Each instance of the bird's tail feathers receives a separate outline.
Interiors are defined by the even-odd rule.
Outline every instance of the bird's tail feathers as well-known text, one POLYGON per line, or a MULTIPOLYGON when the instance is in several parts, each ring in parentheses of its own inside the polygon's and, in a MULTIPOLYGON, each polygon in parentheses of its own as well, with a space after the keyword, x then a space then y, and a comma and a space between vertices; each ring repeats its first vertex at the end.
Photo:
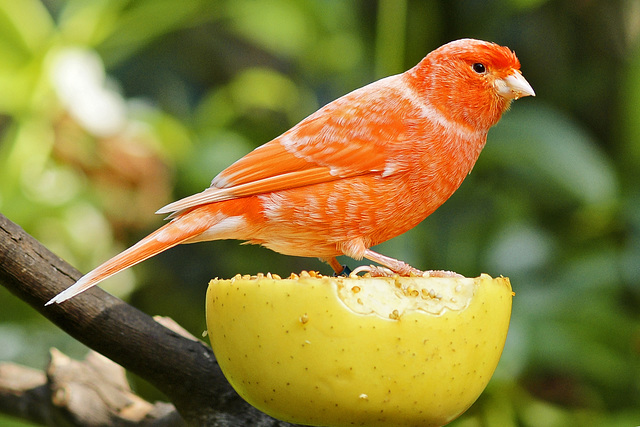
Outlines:
POLYGON ((69 299, 94 286, 104 280, 127 268, 137 264, 157 254, 195 237, 206 230, 206 226, 185 227, 180 224, 182 218, 176 218, 143 239, 131 247, 105 262, 85 275, 73 285, 57 295, 44 305, 60 303, 69 299))

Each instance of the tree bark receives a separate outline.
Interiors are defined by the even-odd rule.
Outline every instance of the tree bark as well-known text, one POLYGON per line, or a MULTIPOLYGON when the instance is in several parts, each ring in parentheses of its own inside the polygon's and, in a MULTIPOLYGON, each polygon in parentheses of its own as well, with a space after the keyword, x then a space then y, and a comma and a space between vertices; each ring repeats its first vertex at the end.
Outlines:
POLYGON ((0 412, 24 419, 41 425, 75 425, 89 427, 118 426, 127 427, 181 427, 187 425, 172 404, 162 402, 150 403, 135 395, 130 388, 123 368, 98 353, 91 350, 84 361, 74 361, 56 349, 52 349, 50 361, 45 372, 11 363, 0 363, 0 412))
POLYGON ((45 307, 45 302, 75 282, 81 275, 78 271, 49 251, 21 228, 0 214, 0 282, 10 291, 76 339, 154 385, 169 398, 182 417, 191 425, 214 426, 286 426, 291 425, 271 418, 252 407, 239 397, 225 379, 209 346, 185 337, 161 325, 152 318, 126 303, 95 287, 66 302, 45 307))

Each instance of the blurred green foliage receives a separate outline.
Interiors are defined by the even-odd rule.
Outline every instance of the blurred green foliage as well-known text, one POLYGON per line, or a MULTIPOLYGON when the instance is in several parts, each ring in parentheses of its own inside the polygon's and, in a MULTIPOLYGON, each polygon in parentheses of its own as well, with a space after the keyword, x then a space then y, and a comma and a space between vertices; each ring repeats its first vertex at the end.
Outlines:
MULTIPOLYGON (((202 190, 216 173, 253 148, 273 138, 322 105, 377 78, 410 68, 432 49, 455 38, 472 37, 495 41, 514 48, 538 97, 518 101, 494 129, 474 171, 450 201, 417 228, 380 246, 380 251, 420 267, 454 270, 471 277, 482 272, 510 277, 516 292, 510 333, 500 366, 483 396, 454 426, 628 426, 640 424, 640 37, 640 7, 637 1, 581 2, 554 0, 431 1, 243 0, 0 0, 0 211, 84 272, 137 240, 163 222, 152 213, 170 200, 202 190)), ((269 271, 282 274, 303 269, 330 270, 318 261, 277 255, 267 250, 229 241, 178 247, 106 282, 104 287, 151 314, 170 315, 197 336, 204 330, 204 293, 209 277, 269 271)), ((85 350, 18 300, 0 288, 0 358, 42 368, 51 345, 80 357, 85 350)), ((140 390, 152 398, 158 397, 141 382, 140 390)))

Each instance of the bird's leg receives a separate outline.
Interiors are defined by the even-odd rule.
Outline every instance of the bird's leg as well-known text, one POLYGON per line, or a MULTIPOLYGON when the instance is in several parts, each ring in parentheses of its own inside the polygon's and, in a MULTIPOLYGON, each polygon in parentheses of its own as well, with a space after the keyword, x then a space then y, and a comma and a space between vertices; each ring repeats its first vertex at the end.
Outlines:
POLYGON ((390 276, 394 274, 397 274, 401 276, 414 276, 437 277, 464 277, 452 271, 436 270, 421 271, 399 260, 382 255, 367 248, 364 253, 364 258, 375 262, 385 267, 370 266, 357 268, 354 273, 367 270, 372 276, 390 276))
POLYGON ((372 270, 368 271, 375 276, 389 276, 389 270, 393 274, 397 274, 401 276, 421 276, 425 273, 399 260, 380 254, 369 249, 366 249, 363 257, 379 264, 387 268, 383 268, 372 266, 372 270))
POLYGON ((323 260, 328 263, 334 271, 334 276, 349 276, 350 273, 351 275, 351 270, 348 266, 340 264, 335 257, 332 257, 328 259, 323 260))

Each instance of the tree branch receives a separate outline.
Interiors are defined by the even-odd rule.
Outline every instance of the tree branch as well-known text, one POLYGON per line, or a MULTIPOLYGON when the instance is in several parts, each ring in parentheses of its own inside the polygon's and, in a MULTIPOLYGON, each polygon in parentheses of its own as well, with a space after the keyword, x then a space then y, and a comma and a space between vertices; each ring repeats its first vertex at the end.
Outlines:
POLYGON ((185 422, 171 404, 159 402, 152 404, 135 395, 130 388, 123 368, 98 353, 91 351, 84 361, 73 360, 53 348, 46 373, 30 368, 10 363, 0 363, 0 411, 18 417, 37 423, 47 425, 78 425, 91 427, 104 426, 173 427, 184 426, 185 422))
POLYGON ((36 423, 41 424, 46 424, 51 418, 51 406, 47 403, 43 403, 49 401, 49 394, 47 386, 47 379, 44 372, 30 368, 10 363, 2 363, 0 366, 0 412, 36 423))
POLYGON ((0 214, 0 281, 6 288, 76 339, 151 383, 168 397, 188 424, 224 426, 284 426, 291 425, 273 419, 253 408, 238 396, 225 379, 210 348, 199 341, 194 341, 159 324, 147 315, 96 287, 62 304, 45 307, 44 303, 76 281, 81 275, 78 271, 56 256, 18 226, 0 214))

